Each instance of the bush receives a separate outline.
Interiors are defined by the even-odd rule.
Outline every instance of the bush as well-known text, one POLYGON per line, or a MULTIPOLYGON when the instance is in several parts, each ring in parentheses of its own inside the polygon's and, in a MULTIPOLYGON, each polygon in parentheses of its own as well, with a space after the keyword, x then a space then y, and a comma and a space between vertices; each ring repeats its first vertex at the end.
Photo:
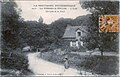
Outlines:
POLYGON ((80 46, 79 49, 76 47, 70 47, 70 51, 77 52, 85 52, 86 50, 84 47, 80 46))
POLYGON ((26 57, 21 53, 16 52, 14 51, 12 52, 8 51, 10 52, 3 51, 5 52, 1 52, 1 68, 4 69, 12 69, 21 71, 23 74, 26 74, 26 71, 30 72, 30 70, 28 70, 28 62, 27 57, 26 57))
POLYGON ((119 68, 118 63, 119 65, 118 57, 112 56, 92 56, 88 58, 85 59, 87 60, 85 60, 81 63, 81 67, 82 65, 86 70, 90 70, 98 74, 105 75, 117 75, 119 70, 118 66, 119 68))

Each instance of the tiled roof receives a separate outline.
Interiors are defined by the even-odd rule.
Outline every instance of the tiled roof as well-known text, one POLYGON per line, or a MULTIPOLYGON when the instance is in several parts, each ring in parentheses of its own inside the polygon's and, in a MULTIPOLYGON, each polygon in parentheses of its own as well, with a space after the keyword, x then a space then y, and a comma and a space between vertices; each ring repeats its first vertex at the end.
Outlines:
POLYGON ((83 26, 72 26, 68 25, 66 28, 65 32, 63 36, 63 38, 75 38, 76 36, 76 30, 78 29, 82 31, 84 30, 83 26))

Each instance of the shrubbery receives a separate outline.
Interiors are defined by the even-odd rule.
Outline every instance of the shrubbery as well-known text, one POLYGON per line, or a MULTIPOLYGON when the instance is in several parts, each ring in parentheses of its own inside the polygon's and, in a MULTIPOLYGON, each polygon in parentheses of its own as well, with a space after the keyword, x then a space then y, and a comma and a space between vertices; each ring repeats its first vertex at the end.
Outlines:
POLYGON ((119 72, 119 67, 118 69, 119 65, 118 66, 119 62, 118 64, 119 60, 118 62, 119 58, 115 56, 92 56, 88 58, 86 58, 83 62, 82 61, 80 65, 82 66, 87 70, 91 70, 91 71, 101 75, 117 75, 119 72))
MULTIPOLYGON (((27 57, 25 57, 22 53, 14 52, 16 51, 8 52, 4 51, 6 52, 1 52, 1 68, 4 69, 8 69, 17 70, 21 72, 21 74, 24 74, 22 75, 27 74, 32 72, 29 70, 28 69, 28 61, 27 57)), ((4 74, 4 73, 3 72, 3 74, 4 74)))

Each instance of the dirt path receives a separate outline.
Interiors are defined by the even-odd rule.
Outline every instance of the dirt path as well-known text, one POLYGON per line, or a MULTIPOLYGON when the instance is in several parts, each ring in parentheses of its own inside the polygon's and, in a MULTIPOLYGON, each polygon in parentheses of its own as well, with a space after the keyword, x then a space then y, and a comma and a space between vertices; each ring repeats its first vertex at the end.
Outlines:
MULTIPOLYGON (((42 75, 50 76, 54 76, 52 75, 58 76, 62 75, 63 76, 79 76, 80 75, 80 71, 76 70, 77 69, 70 68, 66 70, 63 68, 65 67, 57 64, 55 64, 51 62, 46 61, 37 57, 38 55, 39 57, 39 53, 29 53, 28 55, 29 65, 29 69, 32 70, 35 75, 40 75, 44 76, 42 75)), ((88 73, 87 71, 87 73, 83 71, 81 71, 83 76, 84 74, 85 73, 89 75, 91 75, 91 73, 88 73)))

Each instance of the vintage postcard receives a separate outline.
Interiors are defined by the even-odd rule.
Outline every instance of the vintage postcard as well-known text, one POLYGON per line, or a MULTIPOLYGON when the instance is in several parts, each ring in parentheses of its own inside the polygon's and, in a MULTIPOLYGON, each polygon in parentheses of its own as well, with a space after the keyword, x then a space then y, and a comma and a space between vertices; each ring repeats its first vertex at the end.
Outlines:
POLYGON ((120 76, 119 68, 119 35, 120 29, 119 24, 120 12, 119 7, 120 1, 116 0, 1 0, 0 3, 0 40, 1 38, 0 45, 0 69, 1 77, 7 76, 9 77, 38 76, 36 77, 42 76, 40 77, 49 76, 81 76, 85 77, 90 76, 109 76, 107 77, 116 76, 120 76))

